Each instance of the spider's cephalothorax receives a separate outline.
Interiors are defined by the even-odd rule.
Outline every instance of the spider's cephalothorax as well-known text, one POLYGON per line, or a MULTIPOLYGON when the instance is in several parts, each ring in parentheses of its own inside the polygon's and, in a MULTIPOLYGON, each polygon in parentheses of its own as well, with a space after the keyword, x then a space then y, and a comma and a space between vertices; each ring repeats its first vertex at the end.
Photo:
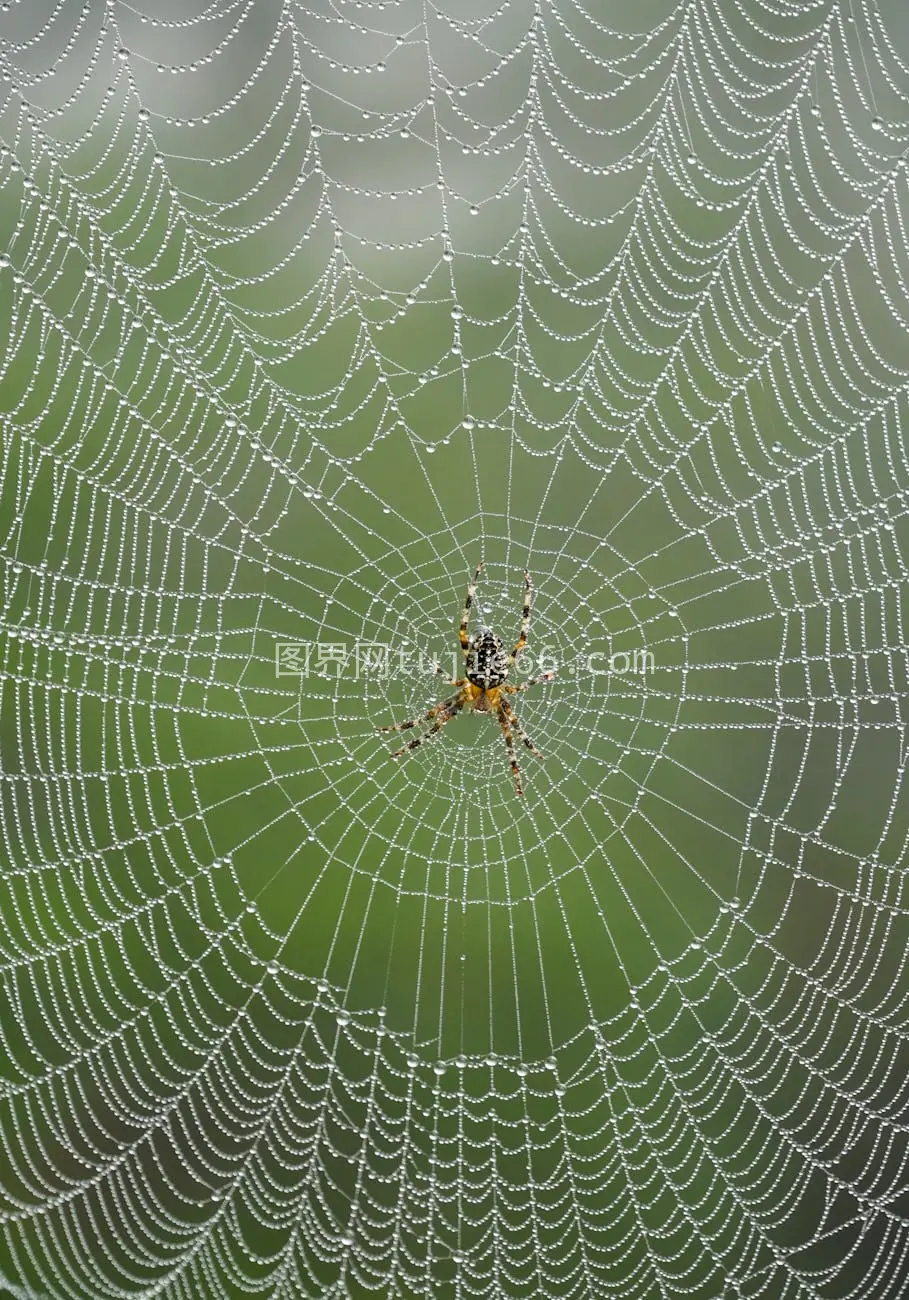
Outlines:
MULTIPOLYGON (((518 795, 523 794, 520 772, 514 753, 514 735, 515 731, 534 756, 542 757, 524 730, 506 696, 520 692, 542 681, 550 680, 555 674, 547 672, 518 685, 507 684, 507 678, 517 656, 526 644, 531 605, 531 584, 529 573, 525 570, 525 593, 519 637, 511 653, 506 653, 503 642, 490 629, 482 629, 470 638, 467 631, 470 611, 478 578, 483 566, 479 564, 468 587, 459 629, 459 640, 465 663, 466 676, 450 682, 459 688, 456 694, 436 705, 421 717, 378 729, 385 732, 407 730, 429 720, 433 723, 423 735, 411 741, 391 756, 397 757, 415 749, 440 731, 441 727, 464 708, 495 714, 503 733, 518 795)), ((436 672, 445 675, 438 666, 436 672)))

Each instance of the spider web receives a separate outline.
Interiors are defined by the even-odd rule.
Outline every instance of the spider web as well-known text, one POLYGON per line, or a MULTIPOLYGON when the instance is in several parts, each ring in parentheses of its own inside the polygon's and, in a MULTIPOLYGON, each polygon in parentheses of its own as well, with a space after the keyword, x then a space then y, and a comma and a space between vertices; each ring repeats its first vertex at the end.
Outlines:
POLYGON ((899 1297, 907 1275, 906 646, 909 73, 905 14, 861 0, 451 4, 359 3, 13 0, 1 4, 2 614, 0 761, 3 1159, 0 1270, 10 1297, 123 1297, 899 1297), (446 692, 430 662, 450 663, 465 585, 483 558, 478 617, 508 639, 518 628, 525 565, 536 589, 528 654, 557 664, 556 680, 515 697, 519 717, 546 757, 521 756, 526 797, 515 798, 501 735, 491 719, 466 714, 401 762, 375 728, 424 712, 446 692))

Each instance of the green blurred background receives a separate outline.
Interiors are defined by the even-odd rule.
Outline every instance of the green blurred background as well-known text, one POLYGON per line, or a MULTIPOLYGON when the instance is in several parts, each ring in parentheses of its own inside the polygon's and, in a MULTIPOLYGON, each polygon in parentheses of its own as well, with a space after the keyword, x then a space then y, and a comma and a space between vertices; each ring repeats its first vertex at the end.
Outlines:
POLYGON ((899 1296, 905 1228, 905 1008, 904 588, 907 16, 898 6, 651 4, 424 12, 421 7, 129 5, 4 5, 0 247, 3 570, 0 729, 4 1070, 0 1262, 14 1296, 742 1296, 899 1296), (402 764, 376 728, 427 710, 444 689, 425 664, 406 673, 278 675, 275 646, 376 643, 450 663, 468 575, 484 559, 479 617, 507 636, 517 627, 525 565, 536 587, 530 649, 555 657, 557 680, 519 698, 519 715, 547 759, 522 761, 527 797, 515 797, 501 737, 489 719, 463 716, 402 764), (592 673, 590 654, 651 652, 650 675, 592 673))

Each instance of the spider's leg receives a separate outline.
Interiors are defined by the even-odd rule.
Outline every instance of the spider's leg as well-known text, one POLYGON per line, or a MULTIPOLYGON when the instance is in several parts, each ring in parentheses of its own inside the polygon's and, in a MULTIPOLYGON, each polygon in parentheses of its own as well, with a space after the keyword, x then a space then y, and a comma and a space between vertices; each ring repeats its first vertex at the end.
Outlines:
POLYGON ((523 796, 523 789, 520 774, 520 770, 515 755, 513 738, 509 720, 504 708, 500 707, 497 711, 497 718, 504 734, 510 764, 514 777, 517 795, 523 796))
POLYGON ((524 729, 518 717, 507 701, 503 699, 501 702, 501 706, 513 729, 523 741, 532 754, 541 759, 545 756, 537 749, 524 729))
POLYGON ((469 614, 476 588, 478 577, 484 565, 480 562, 468 587, 459 628, 459 639, 462 652, 466 660, 469 647, 469 642, 467 632, 469 614))
POLYGON ((392 753, 390 757, 398 757, 417 748, 438 733, 443 726, 460 711, 465 701, 459 696, 452 701, 446 702, 447 706, 426 733, 409 742, 399 750, 392 753))
POLYGON ((378 732, 392 732, 410 729, 435 717, 438 713, 451 706, 458 700, 459 696, 455 695, 437 704, 423 715, 411 720, 378 728, 378 732))
POLYGON ((510 694, 522 692, 535 685, 552 680, 555 676, 555 672, 547 672, 517 685, 504 684, 500 689, 510 694))
POLYGON ((531 606, 531 581, 529 573, 526 569, 524 573, 525 581, 525 590, 521 626, 518 640, 510 656, 510 665, 514 664, 516 657, 523 649, 526 644, 530 620, 531 606))
POLYGON ((448 678, 446 671, 437 661, 434 665, 435 673, 446 680, 448 684, 456 686, 462 686, 466 684, 468 678, 448 678))

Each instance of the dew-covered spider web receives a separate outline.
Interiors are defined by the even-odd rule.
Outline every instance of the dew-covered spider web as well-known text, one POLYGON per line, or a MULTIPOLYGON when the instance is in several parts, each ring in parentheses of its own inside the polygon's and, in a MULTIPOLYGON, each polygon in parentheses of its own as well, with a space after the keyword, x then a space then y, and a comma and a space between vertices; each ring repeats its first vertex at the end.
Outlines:
POLYGON ((0 5, 1 658, 0 705, 0 1080, 0 1293, 21 1299, 352 1297, 897 1300, 909 1284, 906 583, 909 542, 909 17, 900 0, 482 0, 295 3, 291 0, 8 0, 0 5), (535 585, 530 640, 510 684, 549 664, 557 675, 510 698, 542 761, 517 740, 525 794, 517 797, 496 719, 465 711, 405 758, 378 728, 423 714, 451 692, 432 665, 460 673, 457 627, 468 578, 485 561, 471 624, 517 639, 526 566, 535 585))

